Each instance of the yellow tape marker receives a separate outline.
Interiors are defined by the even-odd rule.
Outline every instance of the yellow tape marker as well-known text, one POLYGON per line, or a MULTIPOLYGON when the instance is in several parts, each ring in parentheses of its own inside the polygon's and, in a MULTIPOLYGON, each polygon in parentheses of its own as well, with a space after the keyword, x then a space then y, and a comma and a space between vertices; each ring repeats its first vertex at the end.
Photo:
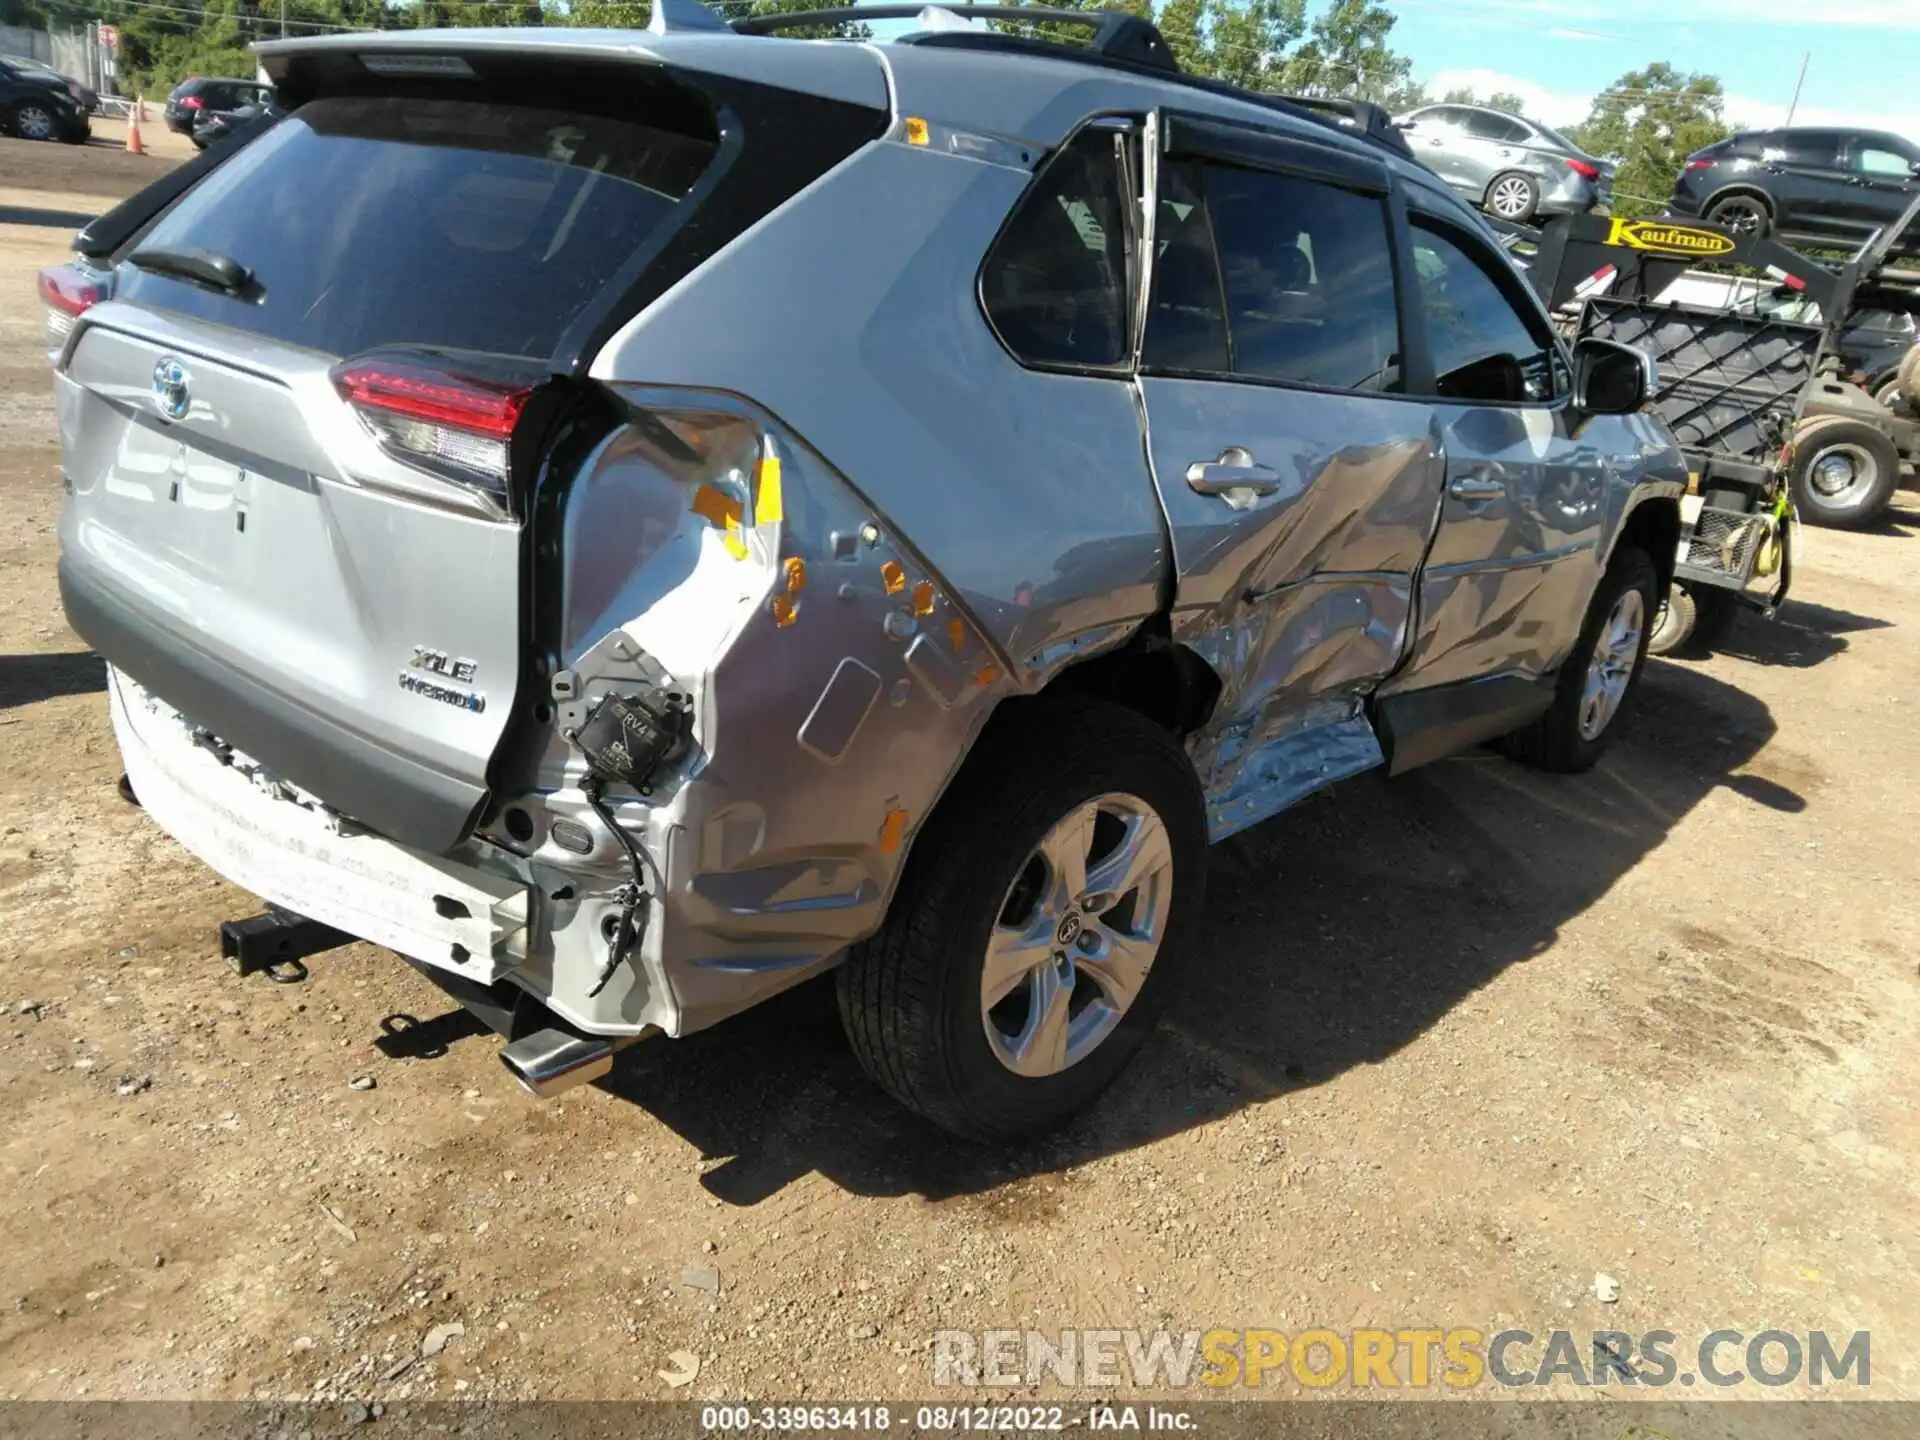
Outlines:
POLYGON ((755 491, 755 525, 777 524, 783 522, 784 514, 781 462, 777 455, 769 454, 760 459, 757 467, 755 491))

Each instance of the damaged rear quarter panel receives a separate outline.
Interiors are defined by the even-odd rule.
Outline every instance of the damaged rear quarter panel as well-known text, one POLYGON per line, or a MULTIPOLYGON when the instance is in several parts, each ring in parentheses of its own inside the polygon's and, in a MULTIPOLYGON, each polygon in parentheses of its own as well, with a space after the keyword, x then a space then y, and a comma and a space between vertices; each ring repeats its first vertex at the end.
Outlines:
MULTIPOLYGON (((756 527, 751 497, 739 494, 742 557, 687 490, 672 499, 617 434, 573 484, 566 523, 570 565, 564 664, 578 672, 585 696, 633 682, 620 646, 632 645, 696 693, 695 758, 649 804, 622 807, 667 869, 668 896, 644 942, 645 977, 619 976, 584 1010, 567 1008, 600 963, 590 926, 572 944, 556 933, 551 984, 558 1011, 594 1029, 653 1023, 673 1034, 697 1028, 813 973, 878 926, 913 837, 1000 696, 1032 687, 1087 634, 1115 644, 1156 607, 1167 548, 1127 382, 1026 371, 1002 350, 976 304, 973 275, 1029 174, 1025 169, 880 143, 868 148, 745 235, 632 323, 595 360, 594 377, 648 406, 646 377, 664 374, 763 420, 783 437, 781 522, 756 527)), ((565 748, 550 751, 539 783, 557 812, 575 805, 565 748)))

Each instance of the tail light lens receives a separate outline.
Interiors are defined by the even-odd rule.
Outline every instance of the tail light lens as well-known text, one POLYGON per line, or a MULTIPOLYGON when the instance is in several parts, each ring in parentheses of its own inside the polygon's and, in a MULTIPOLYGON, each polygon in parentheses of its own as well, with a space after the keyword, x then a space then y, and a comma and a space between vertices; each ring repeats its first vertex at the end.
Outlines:
POLYGON ((505 505, 509 494, 510 440, 523 410, 543 377, 522 373, 506 375, 426 357, 372 355, 342 362, 330 372, 333 385, 387 451, 399 459, 480 489, 505 505))
POLYGON ((1597 180, 1601 173, 1598 166, 1580 160, 1569 158, 1565 163, 1570 170, 1588 180, 1597 180))
POLYGON ((1687 161, 1684 168, 1685 173, 1693 173, 1714 169, 1716 162, 1711 158, 1692 158, 1687 161))
POLYGON ((110 292, 109 276, 68 263, 43 268, 38 272, 37 283, 39 294, 46 307, 46 330, 49 340, 62 343, 72 330, 75 320, 89 308, 107 298, 110 292))
POLYGON ((180 98, 179 105, 182 110, 198 110, 204 108, 206 103, 203 97, 196 95, 191 95, 180 98))

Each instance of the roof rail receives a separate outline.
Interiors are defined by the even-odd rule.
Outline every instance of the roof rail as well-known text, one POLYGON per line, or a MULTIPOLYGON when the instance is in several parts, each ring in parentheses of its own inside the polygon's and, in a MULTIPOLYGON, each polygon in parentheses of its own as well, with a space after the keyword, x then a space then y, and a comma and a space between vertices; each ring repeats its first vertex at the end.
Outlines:
MULTIPOLYGON (((1035 6, 960 3, 930 4, 924 3, 851 5, 818 10, 754 15, 731 22, 734 30, 741 34, 768 35, 789 29, 890 19, 919 19, 927 29, 963 34, 966 27, 953 27, 947 17, 1033 23, 1066 24, 1093 30, 1085 53, 1178 73, 1178 61, 1155 25, 1139 17, 1115 11, 1078 11, 1035 6)), ((1063 47, 1078 55, 1079 47, 1063 47)))

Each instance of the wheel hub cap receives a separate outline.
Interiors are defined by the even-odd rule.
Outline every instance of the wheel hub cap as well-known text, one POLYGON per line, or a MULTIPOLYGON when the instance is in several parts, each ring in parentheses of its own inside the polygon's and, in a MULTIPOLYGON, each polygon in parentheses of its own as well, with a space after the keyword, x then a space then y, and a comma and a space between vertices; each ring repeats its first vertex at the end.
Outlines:
POLYGON ((1808 472, 1809 485, 1819 494, 1831 498, 1843 495, 1871 474, 1871 460, 1865 453, 1851 446, 1841 446, 1821 455, 1814 462, 1808 472))
POLYGON ((1128 794, 1107 794, 1078 806, 1049 830, 1012 884, 990 937, 981 980, 981 1020, 994 1055, 1013 1073, 1036 1078, 1061 1072, 1090 1054, 1116 1027, 1143 987, 1163 937, 1172 892, 1172 852, 1166 827, 1149 804, 1128 794))
POLYGON ((1579 733, 1584 740, 1592 741, 1602 733, 1618 711, 1630 685, 1638 660, 1646 616, 1645 602, 1639 590, 1628 590, 1617 599, 1599 633, 1584 684, 1579 719, 1579 733))

